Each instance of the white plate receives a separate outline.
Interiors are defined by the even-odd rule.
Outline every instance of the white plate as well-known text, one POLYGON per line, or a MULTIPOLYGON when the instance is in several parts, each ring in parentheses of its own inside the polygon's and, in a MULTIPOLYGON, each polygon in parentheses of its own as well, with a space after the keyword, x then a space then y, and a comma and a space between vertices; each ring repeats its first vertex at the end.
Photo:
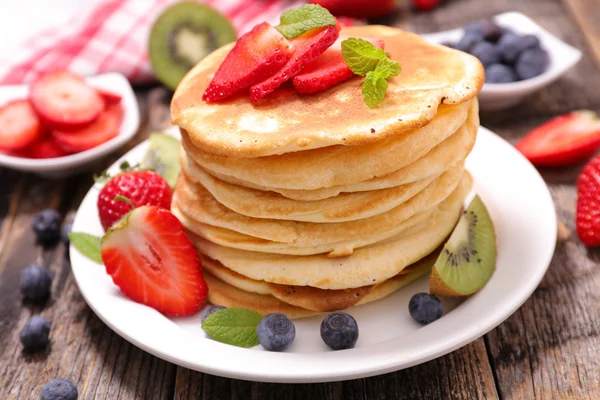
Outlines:
MULTIPOLYGON (((539 38, 542 46, 550 55, 550 67, 542 74, 533 78, 517 82, 502 84, 494 84, 486 83, 479 95, 480 105, 484 110, 501 110, 518 104, 527 96, 552 83, 580 61, 582 55, 581 51, 565 43, 541 27, 525 15, 517 12, 508 12, 496 16, 492 19, 501 26, 509 28, 520 34, 536 34, 539 38)), ((421 36, 434 43, 450 42, 455 43, 463 36, 463 28, 423 35, 421 36)))
MULTIPOLYGON (((413 294, 428 290, 428 280, 423 278, 382 301, 348 310, 358 321, 360 335, 356 348, 338 352, 329 350, 322 341, 319 333, 320 317, 296 321, 296 341, 286 353, 273 353, 265 351, 260 347, 245 349, 222 344, 207 338, 201 329, 199 315, 188 318, 167 318, 151 308, 133 302, 120 293, 102 266, 88 260, 71 246, 70 253, 74 276, 84 298, 97 315, 118 334, 139 347, 161 358, 188 368, 216 375, 247 380, 275 382, 325 382, 365 377, 406 368, 446 354, 482 336, 510 316, 534 291, 547 269, 554 250, 556 235, 555 209, 547 187, 535 168, 509 144, 485 128, 481 127, 475 148, 466 163, 476 182, 476 190, 487 204, 496 227, 499 248, 496 272, 484 289, 463 302, 445 302, 445 316, 428 326, 419 326, 408 314, 408 301, 413 294)), ((96 203, 98 188, 92 188, 83 201, 76 216, 73 230, 102 235, 102 229, 97 214, 96 203)), ((146 141, 123 157, 133 164, 140 160, 148 146, 146 141)))
MULTIPOLYGON (((119 135, 112 139, 96 147, 79 153, 57 158, 45 159, 31 159, 11 156, 0 153, 0 165, 19 170, 36 173, 43 176, 60 177, 81 173, 83 167, 90 166, 96 161, 127 143, 135 134, 139 127, 139 110, 137 101, 131 85, 123 75, 118 73, 109 73, 86 78, 86 80, 90 85, 110 91, 121 95, 124 114, 119 135)), ((28 98, 29 85, 9 85, 0 87, 0 106, 12 100, 28 98)))

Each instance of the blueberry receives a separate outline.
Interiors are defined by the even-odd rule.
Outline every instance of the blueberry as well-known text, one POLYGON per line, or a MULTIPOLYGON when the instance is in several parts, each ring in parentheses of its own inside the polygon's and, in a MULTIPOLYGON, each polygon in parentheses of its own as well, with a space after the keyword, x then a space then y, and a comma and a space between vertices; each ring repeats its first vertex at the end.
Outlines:
POLYGON ((223 309, 227 308, 223 306, 209 306, 202 312, 201 317, 201 322, 204 322, 206 318, 207 318, 215 312, 222 309, 223 309))
POLYGON ((515 33, 508 33, 503 35, 497 44, 498 50, 500 53, 503 61, 509 64, 514 64, 518 58, 522 50, 522 44, 523 38, 515 33))
POLYGON ((520 79, 529 79, 537 76, 543 73, 549 65, 550 61, 548 53, 544 50, 540 48, 525 50, 519 57, 515 66, 516 73, 520 79))
POLYGON ((60 238, 62 242, 66 245, 69 245, 70 243, 70 239, 68 235, 72 230, 72 223, 68 223, 64 225, 61 230, 61 234, 60 238))
POLYGON ((288 317, 280 313, 272 313, 264 317, 259 323, 256 329, 256 332, 261 345, 267 350, 272 351, 284 351, 292 344, 295 338, 295 325, 288 317))
POLYGON ((321 336, 323 340, 328 346, 334 350, 350 349, 354 347, 359 335, 359 330, 356 320, 351 316, 342 312, 336 312, 331 314, 330 314, 322 321, 320 329, 321 336))
POLYGON ((409 314, 418 322, 425 325, 437 320, 442 316, 443 312, 442 305, 438 297, 435 296, 428 293, 416 293, 411 299, 409 303, 409 314))
POLYGON ((522 37, 522 38, 520 47, 522 51, 530 49, 534 49, 541 48, 541 44, 539 39, 537 36, 533 35, 526 35, 522 37))
POLYGON ((45 318, 38 316, 31 316, 20 333, 20 340, 25 349, 30 350, 39 350, 45 348, 48 344, 49 340, 50 324, 45 318))
POLYGON ((46 209, 36 214, 33 220, 33 229, 37 237, 38 242, 42 244, 49 244, 54 243, 59 239, 60 233, 60 224, 62 217, 60 213, 52 209, 46 209))
POLYGON ((502 64, 492 64, 485 69, 486 83, 507 83, 514 82, 518 80, 517 76, 513 69, 509 66, 502 64))
POLYGON ((48 297, 50 293, 52 278, 50 272, 45 268, 39 265, 33 264, 25 268, 21 273, 20 281, 21 289, 24 298, 33 301, 39 301, 48 297))
POLYGON ((485 67, 492 64, 498 63, 500 60, 500 54, 496 46, 488 42, 483 41, 478 43, 471 49, 470 53, 474 56, 478 58, 485 67))
POLYGON ((456 43, 455 48, 465 52, 469 52, 475 45, 483 40, 483 34, 479 32, 465 32, 462 38, 456 43))
POLYGON ((58 378, 60 379, 54 379, 46 384, 41 390, 40 399, 43 400, 75 400, 78 398, 78 394, 77 387, 73 383, 68 380, 58 378))
POLYGON ((484 40, 495 43, 503 36, 504 32, 503 28, 498 25, 492 21, 488 20, 480 22, 480 29, 483 34, 484 40))
POLYGON ((479 20, 477 21, 471 22, 464 27, 464 31, 467 33, 471 33, 476 32, 483 34, 482 25, 483 25, 485 21, 483 20, 479 20))

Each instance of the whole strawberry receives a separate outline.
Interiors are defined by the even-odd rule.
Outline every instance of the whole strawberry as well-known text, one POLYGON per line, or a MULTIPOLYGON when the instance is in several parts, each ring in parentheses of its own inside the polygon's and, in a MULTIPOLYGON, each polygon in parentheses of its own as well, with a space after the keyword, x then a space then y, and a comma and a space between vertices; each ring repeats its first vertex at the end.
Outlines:
POLYGON ((600 246, 600 155, 593 159, 585 166, 580 175, 577 184, 578 194, 576 224, 579 237, 586 246, 593 247, 600 246))
POLYGON ((170 208, 172 197, 172 190, 167 181, 158 174, 152 171, 138 171, 136 172, 126 172, 118 175, 109 181, 102 189, 99 195, 97 204, 100 219, 103 227, 107 230, 130 211, 133 207, 125 201, 115 200, 116 196, 122 196, 128 199, 137 207, 148 205, 156 206, 168 209, 170 208))

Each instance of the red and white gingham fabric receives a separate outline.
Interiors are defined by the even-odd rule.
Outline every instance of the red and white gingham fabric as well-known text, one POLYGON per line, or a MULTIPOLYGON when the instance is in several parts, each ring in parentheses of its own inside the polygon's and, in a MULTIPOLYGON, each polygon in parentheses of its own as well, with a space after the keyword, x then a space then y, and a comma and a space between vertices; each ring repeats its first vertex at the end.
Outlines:
MULTIPOLYGON (((178 0, 100 0, 82 15, 77 15, 68 23, 41 32, 22 46, 23 50, 9 59, 0 59, 0 84, 18 84, 30 82, 45 72, 58 69, 67 69, 86 76, 107 72, 122 72, 133 84, 153 81, 154 77, 148 60, 147 45, 150 29, 154 21, 163 10, 178 0)), ((262 20, 276 24, 283 10, 303 4, 306 0, 197 0, 217 9, 229 17, 240 35, 246 32, 262 20)))

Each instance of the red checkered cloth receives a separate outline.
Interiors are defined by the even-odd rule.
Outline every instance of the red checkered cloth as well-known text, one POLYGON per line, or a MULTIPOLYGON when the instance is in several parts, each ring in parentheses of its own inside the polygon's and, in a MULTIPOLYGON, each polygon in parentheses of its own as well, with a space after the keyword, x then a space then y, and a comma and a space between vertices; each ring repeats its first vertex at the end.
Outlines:
MULTIPOLYGON (((147 45, 150 28, 155 20, 162 11, 177 0, 101 0, 82 15, 77 15, 68 23, 41 32, 22 46, 23 50, 9 59, 0 59, 0 84, 19 84, 32 81, 42 74, 51 70, 66 69, 86 76, 107 72, 121 72, 133 83, 146 83, 155 79, 148 60, 147 45)), ((203 2, 217 9, 229 17, 240 35, 244 33, 263 20, 277 25, 281 13, 286 9, 302 4, 306 0, 203 0, 203 2)))

